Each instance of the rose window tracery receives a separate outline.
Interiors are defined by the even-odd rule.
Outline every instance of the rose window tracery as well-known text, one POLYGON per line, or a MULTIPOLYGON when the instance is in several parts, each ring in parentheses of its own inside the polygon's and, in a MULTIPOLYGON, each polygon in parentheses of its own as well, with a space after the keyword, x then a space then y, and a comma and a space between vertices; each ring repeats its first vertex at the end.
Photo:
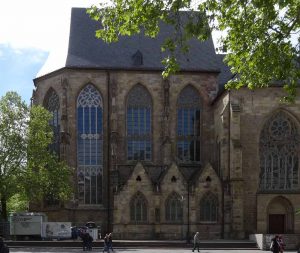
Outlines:
POLYGON ((260 153, 260 189, 265 191, 284 190, 295 190, 299 188, 299 153, 300 141, 297 127, 294 121, 284 112, 279 112, 268 120, 261 133, 260 140, 259 155, 260 153))

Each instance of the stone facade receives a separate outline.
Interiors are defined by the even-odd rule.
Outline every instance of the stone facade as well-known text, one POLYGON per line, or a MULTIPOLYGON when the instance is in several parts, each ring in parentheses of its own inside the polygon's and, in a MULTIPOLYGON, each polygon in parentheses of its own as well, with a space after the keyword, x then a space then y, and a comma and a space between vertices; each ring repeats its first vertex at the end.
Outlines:
POLYGON ((102 233, 113 231, 115 239, 186 239, 199 230, 201 238, 246 238, 249 234, 300 233, 300 217, 294 214, 300 207, 299 166, 300 101, 298 97, 294 104, 286 105, 279 102, 284 93, 281 87, 272 87, 251 91, 246 89, 223 91, 223 86, 233 76, 222 61, 223 55, 216 55, 211 39, 205 42, 191 41, 192 49, 189 54, 179 58, 183 70, 164 81, 162 77, 161 55, 159 44, 166 35, 171 34, 170 27, 161 24, 162 34, 157 41, 141 36, 121 38, 119 42, 110 45, 97 41, 94 36, 96 26, 86 14, 85 9, 73 9, 70 33, 69 49, 65 66, 48 72, 34 80, 36 89, 33 94, 33 103, 46 106, 50 94, 57 94, 59 102, 56 123, 59 127, 59 154, 73 169, 74 194, 70 201, 54 204, 44 203, 31 205, 31 211, 45 211, 50 221, 70 221, 76 224, 94 221, 102 227, 102 233), (95 99, 94 104, 79 109, 78 100, 83 90, 91 90, 85 99, 95 99), (84 160, 87 152, 90 160, 84 160), (131 97, 139 103, 133 104, 131 97), (139 155, 130 156, 131 152, 139 155))
POLYGON ((64 69, 35 80, 36 89, 33 98, 34 104, 43 104, 49 90, 54 89, 60 97, 61 133, 68 136, 68 141, 61 141, 61 155, 75 171, 77 167, 76 110, 77 96, 86 84, 92 84, 98 89, 103 99, 104 169, 103 205, 80 205, 77 200, 77 185, 76 173, 74 173, 74 199, 59 206, 45 206, 31 207, 47 212, 49 220, 83 223, 89 220, 96 221, 105 230, 114 230, 115 238, 126 239, 182 239, 196 231, 200 232, 202 238, 243 238, 254 233, 267 233, 269 229, 269 214, 285 214, 285 230, 289 233, 300 233, 299 228, 300 218, 294 213, 300 206, 299 191, 260 192, 259 187, 260 173, 259 140, 261 131, 268 118, 279 110, 291 115, 298 127, 300 111, 299 101, 291 105, 280 104, 279 99, 283 94, 281 88, 271 88, 252 91, 244 89, 236 91, 226 91, 217 97, 217 75, 209 73, 182 73, 171 77, 167 82, 162 79, 160 72, 82 70, 64 69), (137 84, 144 86, 151 94, 153 106, 152 115, 152 130, 153 156, 150 162, 135 162, 126 160, 126 104, 128 93, 137 84), (192 86, 198 91, 201 98, 201 163, 196 165, 180 163, 176 157, 177 98, 185 86, 192 86), (207 192, 212 192, 218 197, 218 219, 214 222, 200 222, 200 201, 207 192), (130 201, 138 191, 143 195, 147 202, 147 220, 141 223, 132 222, 130 218, 130 201), (174 192, 182 198, 183 215, 181 222, 171 222, 166 220, 166 201, 169 195, 174 192))

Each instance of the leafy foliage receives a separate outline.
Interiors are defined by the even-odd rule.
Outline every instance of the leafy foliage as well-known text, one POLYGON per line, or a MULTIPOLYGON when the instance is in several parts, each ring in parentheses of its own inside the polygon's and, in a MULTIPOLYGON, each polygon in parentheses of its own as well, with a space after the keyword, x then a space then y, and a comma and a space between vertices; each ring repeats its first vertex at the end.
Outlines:
POLYGON ((24 181, 27 183, 24 186, 26 194, 30 199, 41 200, 46 196, 52 196, 62 200, 67 199, 71 193, 70 181, 71 171, 65 163, 64 161, 60 161, 57 156, 49 151, 49 146, 53 139, 53 132, 49 122, 52 116, 47 110, 40 106, 32 106, 30 113, 30 121, 28 127, 27 165, 24 181))
POLYGON ((227 52, 226 61, 238 78, 229 82, 226 88, 238 88, 245 86, 251 89, 267 86, 279 81, 287 93, 283 100, 290 102, 296 97, 296 88, 299 84, 300 72, 299 68, 300 60, 300 0, 207 0, 203 1, 181 0, 114 0, 107 4, 100 4, 99 7, 93 6, 87 11, 93 19, 101 22, 103 28, 96 31, 96 36, 109 43, 117 41, 120 36, 137 34, 143 32, 147 36, 154 38, 159 32, 159 22, 161 21, 174 26, 176 31, 172 37, 168 38, 162 46, 162 51, 168 51, 169 55, 163 62, 165 66, 164 77, 177 72, 180 68, 176 60, 176 51, 180 50, 184 52, 188 50, 187 42, 192 36, 204 41, 209 37, 212 31, 226 31, 225 35, 220 40, 222 52, 227 52), (179 14, 180 10, 197 11, 187 12, 188 18, 183 22, 179 14))
POLYGON ((26 129, 29 117, 29 111, 26 105, 16 93, 12 92, 8 92, 5 96, 0 99, 0 183, 0 196, 2 213, 1 213, 3 218, 7 217, 6 203, 9 198, 18 193, 21 189, 19 181, 26 168, 26 129))
POLYGON ((70 182, 70 169, 66 166, 64 162, 59 161, 56 155, 49 152, 48 145, 52 142, 53 134, 49 122, 51 115, 47 110, 39 106, 28 107, 18 94, 14 92, 8 92, 5 96, 0 99, 0 182, 1 217, 6 220, 7 218, 7 210, 17 210, 22 209, 26 206, 27 200, 41 200, 47 195, 52 195, 59 199, 66 199, 69 195, 71 191, 70 182))

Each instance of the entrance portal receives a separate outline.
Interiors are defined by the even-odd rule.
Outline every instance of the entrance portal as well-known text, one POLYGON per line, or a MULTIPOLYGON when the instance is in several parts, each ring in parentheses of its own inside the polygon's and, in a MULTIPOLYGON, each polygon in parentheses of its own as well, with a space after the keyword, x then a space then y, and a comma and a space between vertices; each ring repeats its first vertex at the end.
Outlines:
POLYGON ((269 217, 269 233, 272 234, 281 234, 285 233, 285 215, 281 214, 270 214, 269 217))
POLYGON ((268 233, 273 234, 293 233, 293 208, 289 200, 283 197, 275 197, 270 203, 268 207, 268 215, 267 213, 268 221, 268 233))

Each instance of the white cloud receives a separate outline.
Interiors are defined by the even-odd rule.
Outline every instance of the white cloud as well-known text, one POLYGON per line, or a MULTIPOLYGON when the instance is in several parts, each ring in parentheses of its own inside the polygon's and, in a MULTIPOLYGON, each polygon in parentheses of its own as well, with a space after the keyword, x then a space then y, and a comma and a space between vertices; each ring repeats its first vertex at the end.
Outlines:
MULTIPOLYGON (((13 0, 5 1, 0 1, 0 45, 3 45, 13 49, 15 54, 22 53, 22 49, 32 49, 37 51, 35 52, 46 52, 50 53, 48 59, 38 75, 39 76, 64 66, 66 58, 70 23, 71 9, 73 7, 89 7, 94 4, 99 4, 103 0, 25 0, 13 0)), ((38 62, 45 54, 35 55, 33 53, 31 62, 38 62)))
POLYGON ((0 44, 7 44, 12 47, 17 49, 24 48, 34 48, 46 51, 50 51, 58 46, 61 42, 67 38, 68 34, 71 7, 88 7, 101 1, 91 0, 28 0, 24 1, 20 0, 11 0, 9 1, 0 1, 0 44))

